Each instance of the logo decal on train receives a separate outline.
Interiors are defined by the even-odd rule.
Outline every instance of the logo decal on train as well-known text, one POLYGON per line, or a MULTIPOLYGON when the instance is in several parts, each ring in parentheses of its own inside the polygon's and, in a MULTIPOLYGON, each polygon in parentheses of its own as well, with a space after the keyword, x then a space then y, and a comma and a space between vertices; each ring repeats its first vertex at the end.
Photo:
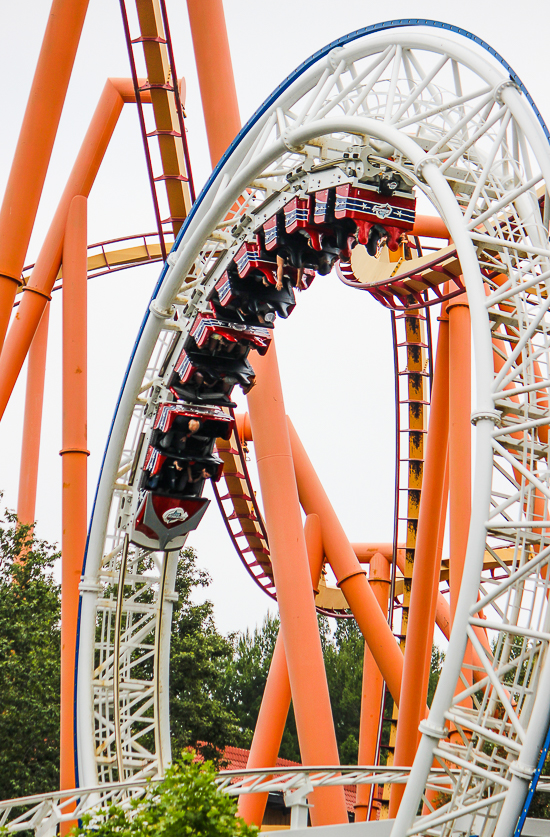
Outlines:
POLYGON ((392 212, 392 208, 388 203, 383 205, 374 205, 373 210, 375 215, 380 219, 384 219, 390 216, 392 212))
POLYGON ((167 510, 162 516, 163 520, 167 525, 180 522, 184 522, 189 516, 187 512, 183 508, 177 507, 167 510))

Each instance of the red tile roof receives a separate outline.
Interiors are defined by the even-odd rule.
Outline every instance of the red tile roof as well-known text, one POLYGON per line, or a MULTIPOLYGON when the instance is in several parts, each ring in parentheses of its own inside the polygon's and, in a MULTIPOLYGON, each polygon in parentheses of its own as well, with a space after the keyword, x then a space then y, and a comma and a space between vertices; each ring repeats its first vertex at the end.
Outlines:
MULTIPOLYGON (((223 756, 223 760, 227 762, 226 770, 240 770, 246 768, 250 751, 246 749, 239 748, 231 746, 226 746, 223 756)), ((281 758, 277 758, 275 765, 275 767, 288 767, 301 766, 299 763, 289 760, 281 758)))

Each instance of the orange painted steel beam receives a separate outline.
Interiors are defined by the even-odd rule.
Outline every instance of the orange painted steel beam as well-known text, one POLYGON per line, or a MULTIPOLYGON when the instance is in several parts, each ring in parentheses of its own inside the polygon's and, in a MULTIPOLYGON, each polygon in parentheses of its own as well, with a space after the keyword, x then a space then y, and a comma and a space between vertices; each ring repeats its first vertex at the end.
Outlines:
MULTIPOLYGON (((282 633, 279 631, 262 699, 247 763, 247 769, 256 769, 275 766, 280 748, 291 700, 291 691, 282 633)), ((304 530, 313 590, 317 589, 323 563, 324 555, 320 522, 317 515, 309 515, 305 520, 304 530)), ((263 819, 268 793, 240 795, 239 799, 238 814, 244 818, 247 823, 261 825, 263 819)), ((315 804, 315 793, 311 800, 315 804)))
MULTIPOLYGON (((393 543, 368 543, 351 543, 351 546, 360 562, 368 563, 376 554, 382 554, 387 560, 392 561, 393 557, 393 543)), ((401 552, 404 560, 404 546, 398 549, 398 552, 401 552)))
POLYGON ((135 100, 131 80, 109 79, 106 83, 47 235, 28 283, 24 288, 21 302, 10 329, 0 359, 0 418, 2 417, 48 301, 61 264, 65 226, 70 204, 73 198, 78 195, 88 196, 107 148, 124 103, 135 100))
MULTIPOLYGON (((251 425, 254 431, 259 474, 278 596, 282 632, 292 692, 302 759, 307 764, 338 763, 338 753, 311 586, 303 531, 286 425, 283 399, 274 344, 267 354, 255 360, 257 384, 248 396, 251 425)), ((212 165, 216 164, 241 126, 222 0, 188 0, 188 9, 212 165)), ((347 822, 347 815, 343 788, 326 788, 316 793, 316 804, 311 814, 314 824, 347 822)))
MULTIPOLYGON (((274 342, 265 356, 255 358, 254 364, 258 382, 248 396, 249 411, 277 593, 282 633, 292 693, 302 761, 309 766, 339 763, 339 759, 315 608, 305 540, 284 407, 284 403, 274 342)), ((325 788, 318 793, 311 818, 317 824, 327 824, 347 821, 343 788, 325 788)))
POLYGON ((17 511, 18 520, 24 524, 33 524, 35 520, 36 499, 43 403, 50 307, 47 305, 32 343, 28 357, 25 409, 24 417, 17 511))
MULTIPOLYGON (((358 759, 358 765, 373 765, 376 760, 380 710, 383 694, 383 679, 376 662, 365 642, 363 667, 358 759)), ((369 583, 382 613, 387 613, 390 588, 390 565, 386 557, 380 553, 375 553, 370 561, 369 583)), ((355 809, 355 822, 367 821, 372 786, 358 784, 355 809)))
MULTIPOLYGON (((380 552, 388 561, 392 561, 393 547, 388 543, 374 544, 352 543, 351 545, 359 560, 363 563, 368 563, 376 552, 380 552)), ((449 603, 441 592, 437 591, 435 615, 435 622, 447 640, 450 636, 451 624, 451 613, 449 603)), ((492 653, 486 632, 483 628, 475 627, 474 629, 479 640, 490 657, 492 653)), ((397 549, 397 565, 402 574, 405 568, 405 551, 402 547, 397 549)), ((442 554, 442 545, 438 540, 438 554, 442 554)), ((444 488, 443 497, 448 493, 444 488)), ((440 561, 438 557, 436 564, 440 561)))
POLYGON ((460 589, 467 545, 471 512, 471 339, 470 313, 466 293, 449 301, 447 307, 449 319, 449 481, 450 493, 450 596, 451 618, 453 620, 460 589))
POLYGON ((6 189, 0 211, 0 351, 6 334, 16 291, 21 282, 21 275, 58 127, 88 5, 88 0, 53 0, 6 189))
POLYGON ((447 604, 439 589, 441 564, 448 509, 450 467, 449 466, 449 447, 448 445, 444 465, 444 477, 443 486, 440 498, 439 523, 437 532, 435 558, 433 564, 433 572, 430 584, 431 592, 430 605, 426 620, 425 647, 423 673, 421 684, 421 694, 427 699, 429 684, 429 678, 431 670, 431 655, 433 644, 434 627, 437 621, 437 612, 442 610, 441 600, 447 604))
MULTIPOLYGON (((435 606, 435 623, 440 629, 447 640, 450 638, 451 624, 451 612, 449 603, 440 591, 437 591, 435 606)), ((492 654, 486 631, 480 627, 475 627, 474 630, 480 642, 485 649, 490 658, 492 654)), ((444 525, 439 527, 438 542, 438 553, 441 554, 442 541, 445 524, 443 517, 446 512, 446 507, 445 500, 442 501, 441 522, 444 525)), ((397 564, 400 570, 404 565, 404 556, 401 550, 397 551, 397 564)), ((481 661, 473 651, 473 664, 481 666, 481 661)), ((485 676, 482 671, 474 673, 474 679, 481 679, 485 676)), ((447 497, 448 491, 444 487, 443 498, 447 497)), ((428 681, 425 676, 425 691, 427 694, 427 685, 428 681)), ((429 661, 427 669, 427 677, 429 680, 429 661)), ((437 587, 434 581, 434 590, 437 587)), ((432 603, 432 614, 433 612, 433 601, 432 603)), ((426 652, 428 649, 428 640, 427 645, 426 652)), ((482 614, 479 615, 483 618, 482 614)))
MULTIPOLYGON (((403 662, 403 656, 394 638, 391 630, 366 579, 365 574, 346 536, 342 526, 291 422, 287 419, 300 501, 306 514, 317 513, 321 521, 325 553, 356 620, 395 701, 399 703, 403 662)), ((256 445, 255 429, 253 425, 254 441, 256 445)))
MULTIPOLYGON (((257 769, 274 766, 277 759, 291 701, 291 691, 282 633, 279 631, 273 654, 251 745, 247 767, 257 769)), ((268 793, 240 794, 237 814, 249 824, 261 826, 267 802, 268 793)))
MULTIPOLYGON (((372 544, 352 543, 351 545, 358 558, 362 562, 366 562, 371 560, 373 554, 379 553, 383 555, 387 560, 391 562, 393 553, 393 547, 391 543, 383 544, 372 544)), ((450 608, 449 604, 441 592, 437 592, 435 621, 445 637, 449 640, 450 632, 450 608)), ((405 550, 400 548, 397 551, 397 565, 402 574, 405 568, 405 550)))
MULTIPOLYGON (((419 687, 419 673, 423 672, 426 656, 431 647, 426 648, 426 636, 433 626, 429 624, 434 581, 435 577, 439 582, 439 572, 434 572, 437 557, 438 536, 442 503, 445 486, 445 463, 447 452, 449 429, 449 329, 447 316, 442 316, 440 322, 428 432, 422 494, 420 503, 417 539, 403 674, 403 699, 400 707, 394 763, 397 767, 412 765, 418 742, 418 726, 425 713, 426 696, 419 687)), ((390 818, 396 814, 404 789, 393 785, 390 800, 390 818)))
POLYGON ((438 216, 417 215, 413 226, 412 235, 434 238, 449 239, 449 233, 447 228, 442 219, 438 216))
POLYGON ((187 4, 207 135, 212 166, 216 165, 230 143, 240 130, 241 123, 222 0, 187 0, 187 4))
MULTIPOLYGON (((445 638, 449 639, 451 632, 451 608, 445 596, 438 589, 435 606, 435 623, 445 638)), ((392 544, 388 543, 373 544, 369 543, 352 543, 353 550, 361 562, 370 562, 372 556, 378 552, 384 556, 386 560, 391 561, 393 552, 392 544)), ((492 653, 486 631, 482 628, 475 627, 474 629, 479 640, 490 657, 492 653)), ((405 549, 397 549, 397 566, 403 572, 405 568, 405 549)), ((438 555, 442 555, 442 543, 441 538, 445 525, 442 530, 440 526, 437 547, 438 555)), ((441 513, 442 517, 446 513, 445 502, 443 499, 441 513)), ((474 654, 473 660, 475 664, 481 664, 474 654)), ((443 498, 447 496, 448 492, 444 487, 443 492, 443 498)), ((428 644, 425 651, 427 659, 428 644)), ((439 558, 436 558, 436 566, 439 562, 439 558)), ((480 672, 479 679, 484 676, 480 672)))
MULTIPOLYGON (((377 551, 389 558, 393 553, 393 546, 389 544, 350 544, 307 454, 289 418, 287 418, 292 453, 301 504, 306 514, 318 514, 321 520, 325 552, 361 630, 382 672, 394 699, 399 702, 403 656, 366 580, 364 572, 355 553, 355 548, 360 549, 361 560, 370 559, 377 551), (350 601, 347 591, 349 591, 354 603, 350 601)), ((237 430, 244 441, 255 441, 248 414, 237 414, 237 430)))
MULTIPOLYGON (((446 638, 449 639, 450 633, 450 626, 451 622, 450 617, 450 608, 449 604, 441 592, 438 591, 437 594, 435 616, 435 622, 438 626, 446 638)), ((405 565, 405 557, 401 550, 398 550, 397 555, 397 565, 402 572, 405 565)), ((444 497, 446 492, 444 491, 444 497)))
POLYGON ((61 789, 75 787, 74 756, 74 688, 76 641, 80 581, 86 540, 87 514, 87 372, 87 199, 78 195, 71 203, 68 215, 63 254, 63 403, 62 494, 62 593, 61 616, 61 718, 60 781, 61 789))

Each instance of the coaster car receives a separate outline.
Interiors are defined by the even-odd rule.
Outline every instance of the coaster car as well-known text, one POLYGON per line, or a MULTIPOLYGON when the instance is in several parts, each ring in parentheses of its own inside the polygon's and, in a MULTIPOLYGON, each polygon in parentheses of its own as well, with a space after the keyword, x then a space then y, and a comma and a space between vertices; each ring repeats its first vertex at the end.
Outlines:
POLYGON ((320 213, 317 197, 318 193, 302 198, 294 197, 283 208, 264 223, 262 230, 266 252, 279 256, 292 266, 301 269, 306 268, 320 274, 326 276, 340 258, 349 258, 348 237, 355 235, 355 225, 350 222, 344 224, 329 217, 327 202, 330 190, 331 196, 334 190, 325 189, 322 193, 324 197, 324 212, 320 213))
POLYGON ((157 413, 150 439, 150 450, 155 449, 164 454, 184 458, 198 458, 211 456, 216 437, 229 440, 234 424, 234 419, 218 408, 204 408, 184 407, 180 404, 162 404, 157 413))
POLYGON ((237 406, 230 399, 231 390, 238 383, 246 394, 255 384, 255 375, 252 366, 243 358, 235 358, 218 354, 214 356, 199 350, 193 338, 189 337, 182 352, 175 365, 169 388, 176 397, 194 404, 207 404, 225 406, 237 406))
POLYGON ((236 270, 230 269, 223 274, 215 286, 215 293, 212 297, 211 302, 217 315, 222 315, 246 324, 257 324, 271 329, 276 315, 286 319, 295 307, 295 296, 290 279, 283 279, 283 288, 278 291, 275 285, 269 282, 264 284, 261 277, 252 277, 257 280, 252 282, 240 278, 236 270))
POLYGON ((234 357, 246 357, 250 349, 254 347, 262 356, 267 352, 272 336, 268 328, 232 322, 226 319, 217 318, 213 313, 198 313, 193 323, 190 333, 199 349, 207 350, 211 355, 222 354, 230 355, 234 357))
POLYGON ((206 479, 220 480, 223 469, 223 461, 218 457, 212 455, 195 459, 168 456, 160 453, 157 449, 150 447, 145 460, 142 481, 142 494, 134 521, 131 538, 132 542, 144 548, 171 551, 182 547, 188 532, 197 528, 209 504, 209 500, 200 496, 206 479))
POLYGON ((255 274, 260 274, 260 279, 262 278, 268 283, 275 286, 277 282, 276 275, 276 262, 272 259, 266 257, 262 258, 258 241, 245 241, 235 255, 234 262, 239 276, 242 280, 255 274))
MULTIPOLYGON (((237 269, 238 276, 242 279, 252 279, 266 287, 270 285, 277 286, 277 261, 273 257, 277 253, 269 254, 265 249, 262 235, 257 235, 254 242, 245 242, 237 252, 234 259, 234 263, 237 269)), ((292 287, 298 287, 300 278, 299 269, 304 265, 288 263, 283 266, 283 275, 292 287)))
MULTIPOLYGON (((403 234, 412 230, 414 223, 416 201, 412 187, 405 177, 384 167, 375 175, 350 183, 342 184, 291 197, 285 205, 263 222, 259 235, 260 243, 255 259, 269 259, 270 253, 282 258, 297 269, 309 268, 323 275, 328 274, 338 259, 349 262, 353 243, 357 241, 367 246, 369 254, 376 255, 381 245, 386 244, 393 252, 399 248, 403 234)), ((244 244, 237 255, 240 276, 248 269, 254 246, 244 244)), ((266 264, 258 262, 256 267, 266 270, 266 264)))
POLYGON ((197 528, 210 502, 209 498, 197 497, 185 497, 179 498, 146 491, 142 499, 135 517, 132 531, 131 540, 134 544, 147 549, 171 551, 181 549, 185 542, 186 535, 191 531, 197 528))
POLYGON ((199 496, 206 479, 220 480, 223 469, 223 462, 218 456, 211 454, 200 457, 193 457, 187 452, 173 456, 162 453, 157 449, 150 446, 145 459, 141 487, 144 490, 173 497, 199 496))
POLYGON ((358 242, 366 246, 369 255, 376 256, 382 241, 394 252, 398 250, 404 233, 411 231, 414 225, 416 200, 412 194, 401 192, 397 194, 389 187, 401 185, 401 178, 387 181, 384 192, 379 191, 373 181, 372 186, 359 188, 346 184, 336 187, 334 214, 336 219, 352 219, 357 227, 358 242))

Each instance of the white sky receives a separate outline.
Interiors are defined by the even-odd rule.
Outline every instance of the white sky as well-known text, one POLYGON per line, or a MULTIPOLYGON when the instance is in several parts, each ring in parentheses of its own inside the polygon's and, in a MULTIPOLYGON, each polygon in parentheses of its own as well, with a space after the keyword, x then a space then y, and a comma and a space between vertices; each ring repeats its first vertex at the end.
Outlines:
MULTIPOLYGON (((344 287, 332 277, 318 277, 288 321, 279 321, 276 332, 286 405, 351 540, 391 540, 392 533, 393 481, 393 388, 389 314, 368 296, 344 287)), ((545 34, 550 29, 550 5, 531 0, 484 5, 477 0, 395 0, 390 4, 365 3, 360 0, 277 0, 225 0, 226 17, 243 124, 276 85, 310 54, 349 31, 389 18, 428 18, 446 21, 475 33, 500 52, 522 78, 545 118, 550 121, 545 34)), ((136 332, 160 269, 158 264, 92 280, 89 285, 89 498, 91 504, 113 408, 136 332)), ((130 76, 118 0, 90 0, 90 6, 26 263, 34 262, 107 76, 130 76)), ((89 243, 155 229, 135 106, 126 105, 89 201, 89 243)), ((49 0, 20 0, 16 3, 0 3, 0 59, 2 71, 0 150, 0 193, 4 189, 50 5, 49 0)), ((201 561, 214 578, 207 595, 214 601, 217 624, 222 631, 241 630, 261 622, 269 603, 241 567, 214 506, 189 542, 197 547, 201 561)), ((60 541, 61 439, 60 293, 53 297, 37 515, 39 536, 60 541)), ((186 10, 184 0, 167 0, 178 73, 187 79, 187 129, 195 181, 199 188, 210 173, 186 10)), ((2 458, 0 481, 7 507, 16 507, 24 384, 23 374, 0 427, 2 458)))

